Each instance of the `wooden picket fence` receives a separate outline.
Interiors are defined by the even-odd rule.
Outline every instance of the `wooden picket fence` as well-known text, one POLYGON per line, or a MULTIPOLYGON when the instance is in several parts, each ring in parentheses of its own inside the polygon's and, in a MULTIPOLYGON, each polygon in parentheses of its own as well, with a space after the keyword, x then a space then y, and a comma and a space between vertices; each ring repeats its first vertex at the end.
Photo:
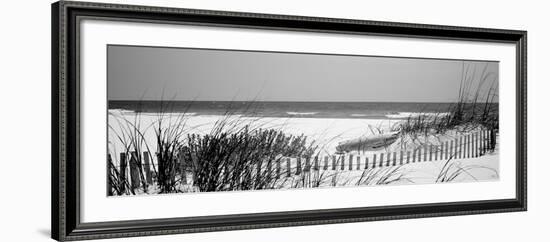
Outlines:
MULTIPOLYGON (((349 171, 403 165, 412 163, 456 159, 462 159, 475 158, 483 155, 495 148, 496 140, 496 134, 494 130, 483 130, 475 132, 469 133, 451 140, 446 141, 438 145, 424 145, 411 150, 407 150, 396 152, 385 152, 375 153, 367 156, 341 155, 306 157, 283 157, 274 161, 258 162, 255 167, 258 173, 267 169, 271 174, 275 174, 277 177, 284 176, 290 177, 294 175, 299 175, 304 172, 327 170, 349 171)), ((143 183, 148 184, 153 184, 154 176, 153 178, 152 164, 149 153, 145 151, 140 159, 136 152, 132 152, 129 158, 126 153, 120 153, 119 162, 117 167, 120 180, 127 182, 132 189, 140 187, 143 183), (142 161, 141 165, 138 160, 142 161)), ((108 191, 111 191, 111 185, 108 181, 108 191)), ((112 161, 110 153, 107 158, 110 162, 112 161)))

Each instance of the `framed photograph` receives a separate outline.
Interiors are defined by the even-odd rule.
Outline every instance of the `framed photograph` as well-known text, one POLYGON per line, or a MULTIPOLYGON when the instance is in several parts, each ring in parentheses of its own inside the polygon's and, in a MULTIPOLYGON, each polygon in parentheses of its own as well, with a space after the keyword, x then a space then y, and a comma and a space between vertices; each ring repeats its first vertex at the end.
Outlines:
POLYGON ((526 31, 339 19, 62 1, 52 4, 52 237, 60 241, 352 222, 521 211, 527 210, 526 31))

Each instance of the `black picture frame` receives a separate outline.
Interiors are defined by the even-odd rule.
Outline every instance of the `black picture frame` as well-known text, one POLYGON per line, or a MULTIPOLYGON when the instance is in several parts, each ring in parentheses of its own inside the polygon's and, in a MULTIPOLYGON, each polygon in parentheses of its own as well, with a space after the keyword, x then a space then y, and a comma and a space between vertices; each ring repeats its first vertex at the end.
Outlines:
POLYGON ((309 17, 171 8, 62 1, 52 4, 52 88, 52 161, 51 226, 52 238, 61 241, 202 232, 338 223, 383 220, 523 211, 527 210, 527 31, 447 26, 309 17), (194 217, 175 218, 89 223, 80 223, 79 158, 80 135, 79 130, 79 60, 78 43, 79 39, 78 24, 83 19, 98 19, 105 19, 154 23, 177 23, 301 31, 323 32, 453 40, 469 40, 500 43, 514 43, 516 47, 516 78, 517 98, 516 129, 517 133, 516 148, 516 198, 512 199, 391 206, 342 208, 335 209, 194 217))

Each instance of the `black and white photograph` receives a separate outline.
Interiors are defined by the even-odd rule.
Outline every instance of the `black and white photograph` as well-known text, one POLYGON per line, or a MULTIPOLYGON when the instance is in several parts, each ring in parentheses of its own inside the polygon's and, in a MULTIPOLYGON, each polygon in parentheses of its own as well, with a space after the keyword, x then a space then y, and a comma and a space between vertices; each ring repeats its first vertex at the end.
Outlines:
POLYGON ((396 186, 455 183, 499 182, 499 62, 494 60, 437 59, 394 56, 377 56, 222 49, 181 48, 153 46, 107 45, 107 123, 106 192, 108 196, 127 196, 178 193, 221 192, 237 192, 284 189, 335 189, 352 186, 396 186))

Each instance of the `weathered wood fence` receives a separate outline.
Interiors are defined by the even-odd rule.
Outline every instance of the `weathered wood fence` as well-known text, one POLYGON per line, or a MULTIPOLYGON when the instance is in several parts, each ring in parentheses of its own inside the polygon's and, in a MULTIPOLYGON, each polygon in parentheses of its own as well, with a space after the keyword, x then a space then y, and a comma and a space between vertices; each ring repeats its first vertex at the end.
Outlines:
MULTIPOLYGON (((411 163, 435 161, 442 160, 475 158, 483 155, 495 147, 496 139, 496 135, 494 130, 482 130, 475 132, 469 133, 451 140, 446 141, 436 145, 430 144, 423 145, 411 150, 404 150, 397 152, 381 152, 372 154, 368 156, 340 155, 305 157, 283 157, 274 161, 262 162, 258 162, 255 167, 259 171, 267 169, 272 175, 288 177, 306 172, 324 170, 342 171, 347 170, 349 171, 403 165, 411 163)), ((140 158, 136 152, 132 152, 129 158, 126 153, 120 153, 118 168, 119 177, 121 182, 128 182, 131 188, 137 188, 144 183, 152 185, 153 179, 152 163, 148 152, 144 152, 140 158), (141 164, 137 161, 142 160, 141 164)), ((113 161, 109 153, 107 158, 109 162, 113 161)), ((111 185, 108 181, 108 191, 111 191, 111 185)))

